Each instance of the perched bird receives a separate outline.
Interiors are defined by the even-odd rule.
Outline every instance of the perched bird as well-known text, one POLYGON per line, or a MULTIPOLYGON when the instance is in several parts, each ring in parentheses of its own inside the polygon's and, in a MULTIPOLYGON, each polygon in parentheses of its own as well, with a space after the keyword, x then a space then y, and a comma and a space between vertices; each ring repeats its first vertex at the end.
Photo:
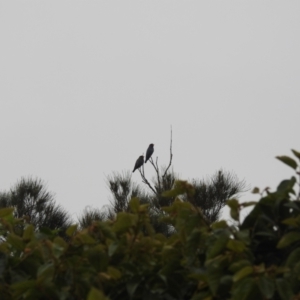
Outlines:
POLYGON ((150 144, 146 152, 146 159, 145 163, 149 160, 152 155, 154 151, 154 144, 150 144))
POLYGON ((134 167, 133 172, 137 169, 139 169, 144 163, 144 156, 142 155, 140 156, 139 157, 136 162, 134 167))

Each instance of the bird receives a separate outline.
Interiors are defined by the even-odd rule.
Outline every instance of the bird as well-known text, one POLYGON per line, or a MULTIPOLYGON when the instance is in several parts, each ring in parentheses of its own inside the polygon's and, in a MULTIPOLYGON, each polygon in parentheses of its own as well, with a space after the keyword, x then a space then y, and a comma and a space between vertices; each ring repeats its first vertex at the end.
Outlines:
POLYGON ((136 162, 134 168, 132 172, 136 171, 135 170, 140 168, 144 163, 144 156, 143 155, 139 156, 139 157, 136 162))
POLYGON ((154 144, 150 144, 146 152, 146 159, 145 163, 149 160, 152 155, 154 151, 154 144))

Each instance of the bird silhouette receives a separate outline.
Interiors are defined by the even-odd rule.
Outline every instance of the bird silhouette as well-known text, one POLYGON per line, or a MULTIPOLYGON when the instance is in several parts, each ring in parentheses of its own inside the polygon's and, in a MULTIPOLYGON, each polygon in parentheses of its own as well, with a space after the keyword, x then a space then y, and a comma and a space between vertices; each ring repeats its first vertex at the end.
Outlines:
POLYGON ((140 168, 144 163, 144 156, 143 155, 139 156, 139 157, 136 162, 134 168, 132 172, 136 171, 135 170, 140 168))
POLYGON ((150 144, 146 152, 146 159, 145 163, 149 160, 152 155, 154 151, 154 144, 150 144))

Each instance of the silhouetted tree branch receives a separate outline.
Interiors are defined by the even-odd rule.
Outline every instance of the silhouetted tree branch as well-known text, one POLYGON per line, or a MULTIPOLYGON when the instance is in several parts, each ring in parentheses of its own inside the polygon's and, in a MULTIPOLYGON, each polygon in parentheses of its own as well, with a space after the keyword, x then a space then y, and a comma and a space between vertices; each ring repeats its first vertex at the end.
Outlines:
POLYGON ((164 175, 161 177, 165 177, 170 167, 171 167, 173 155, 172 150, 172 128, 171 126, 171 130, 170 145, 170 159, 169 164, 165 171, 164 175))
POLYGON ((53 194, 49 193, 41 180, 28 178, 23 178, 14 186, 13 186, 9 192, 4 192, 0 193, 0 208, 9 207, 14 207, 14 214, 16 218, 25 218, 30 223, 34 224, 37 230, 38 228, 45 227, 52 229, 64 229, 71 225, 71 221, 67 212, 61 207, 55 203, 53 194))
MULTIPOLYGON (((143 166, 141 171, 141 168, 139 169, 138 170, 141 176, 142 180, 142 182, 146 184, 153 192, 153 193, 157 195, 157 191, 155 190, 147 179, 144 172, 144 166, 143 166)), ((149 161, 151 162, 150 160, 152 159, 151 157, 149 161)))
POLYGON ((211 223, 217 220, 220 214, 221 209, 223 208, 226 203, 226 201, 234 196, 237 197, 240 193, 245 191, 246 184, 244 180, 239 181, 236 175, 232 173, 219 170, 210 178, 206 180, 199 180, 193 179, 191 182, 194 188, 195 192, 193 199, 189 201, 196 206, 201 208, 204 214, 211 223))

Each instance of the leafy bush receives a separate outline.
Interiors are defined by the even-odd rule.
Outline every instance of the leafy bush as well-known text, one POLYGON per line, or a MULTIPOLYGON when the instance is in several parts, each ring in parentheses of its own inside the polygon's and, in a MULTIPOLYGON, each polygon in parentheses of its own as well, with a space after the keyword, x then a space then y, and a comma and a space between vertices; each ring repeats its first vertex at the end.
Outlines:
MULTIPOLYGON (((187 202, 181 201, 178 196, 192 197, 195 191, 192 185, 184 181, 178 181, 168 195, 178 197, 171 206, 164 208, 165 214, 163 221, 174 227, 175 231, 169 238, 155 231, 151 224, 146 204, 141 204, 137 198, 130 199, 129 212, 119 212, 114 220, 96 221, 83 230, 78 230, 75 224, 66 230, 66 238, 59 237, 56 231, 43 229, 37 231, 29 223, 22 234, 15 232, 16 225, 25 220, 13 218, 13 208, 0 209, 0 231, 7 233, 0 244, 0 291, 1 299, 139 299, 239 299, 300 299, 300 200, 295 191, 296 177, 281 182, 275 192, 263 191, 259 202, 239 203, 235 198, 228 201, 232 217, 236 222, 236 226, 224 220, 209 224, 201 210, 187 202), (240 210, 248 206, 253 206, 252 210, 242 222, 239 217, 240 210)), ((283 156, 278 158, 296 170, 298 166, 295 160, 283 156)), ((296 156, 300 159, 300 152, 293 151, 296 156)))

